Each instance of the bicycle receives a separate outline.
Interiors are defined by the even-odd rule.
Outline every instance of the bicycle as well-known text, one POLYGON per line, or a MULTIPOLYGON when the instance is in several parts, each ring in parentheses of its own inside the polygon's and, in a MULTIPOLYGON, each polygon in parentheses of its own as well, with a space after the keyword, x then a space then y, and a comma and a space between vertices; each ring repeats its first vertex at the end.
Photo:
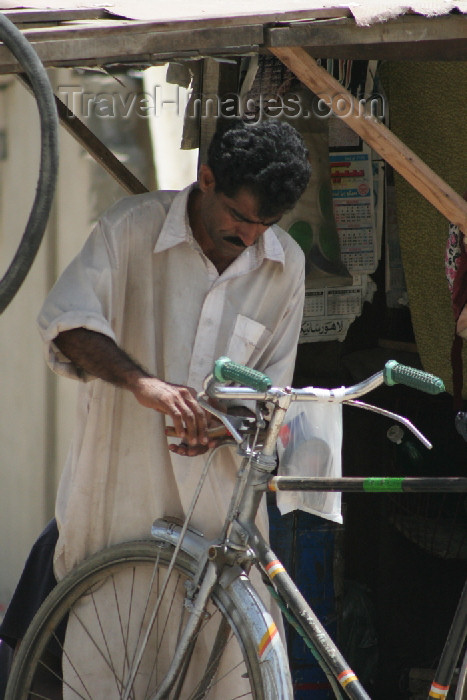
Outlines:
MULTIPOLYGON (((297 628, 319 661, 337 698, 370 699, 365 690, 253 522, 265 491, 294 490, 391 492, 396 491, 467 491, 467 478, 455 477, 354 478, 292 477, 274 476, 276 441, 291 401, 335 401, 374 411, 401 422, 428 447, 430 443, 407 418, 356 400, 382 384, 402 383, 434 394, 445 390, 440 378, 389 361, 381 372, 351 387, 330 390, 310 387, 304 389, 274 388, 267 376, 221 357, 197 400, 223 423, 238 446, 242 459, 224 526, 218 538, 208 542, 188 524, 212 457, 208 459, 184 524, 166 518, 154 521, 151 540, 115 545, 87 559, 61 581, 44 602, 18 649, 7 688, 5 700, 23 700, 28 697, 51 698, 127 698, 158 700, 162 698, 226 698, 251 697, 261 700, 286 700, 294 697, 287 657, 276 625, 248 577, 257 568, 287 619, 297 628), (227 415, 209 405, 209 398, 255 401, 255 418, 227 415), (93 661, 106 689, 94 694, 91 684, 93 661), (79 669, 79 655, 85 649, 86 667, 79 669), (266 406, 271 410, 266 421, 266 406)), ((467 585, 463 591, 428 698, 446 698, 466 639, 467 585)), ((467 651, 458 672, 456 700, 467 699, 467 651)))

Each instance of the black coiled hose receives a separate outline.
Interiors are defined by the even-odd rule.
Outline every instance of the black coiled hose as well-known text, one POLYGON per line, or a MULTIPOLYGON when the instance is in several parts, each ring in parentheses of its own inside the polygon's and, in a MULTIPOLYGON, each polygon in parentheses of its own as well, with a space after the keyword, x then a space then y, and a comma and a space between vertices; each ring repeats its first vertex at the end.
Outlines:
POLYGON ((58 121, 54 95, 45 69, 36 53, 30 44, 12 22, 0 12, 0 40, 8 47, 20 64, 29 81, 37 103, 40 117, 41 141, 40 167, 34 202, 20 243, 11 263, 0 282, 0 314, 5 310, 21 286, 34 260, 44 234, 54 194, 58 168, 58 121))

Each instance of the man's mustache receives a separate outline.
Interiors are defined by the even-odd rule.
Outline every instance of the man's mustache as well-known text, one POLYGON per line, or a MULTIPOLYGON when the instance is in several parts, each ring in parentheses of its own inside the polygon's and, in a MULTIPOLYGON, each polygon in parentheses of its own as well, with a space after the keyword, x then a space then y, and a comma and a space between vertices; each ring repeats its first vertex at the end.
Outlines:
POLYGON ((230 243, 231 243, 236 246, 245 248, 247 247, 242 240, 242 239, 236 236, 227 236, 223 239, 230 243))

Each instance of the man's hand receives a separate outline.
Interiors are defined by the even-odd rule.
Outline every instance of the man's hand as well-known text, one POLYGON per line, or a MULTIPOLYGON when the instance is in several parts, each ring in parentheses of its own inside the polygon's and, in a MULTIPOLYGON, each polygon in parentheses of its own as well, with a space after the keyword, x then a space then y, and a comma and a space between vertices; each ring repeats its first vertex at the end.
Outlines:
POLYGON ((174 427, 167 433, 182 440, 182 445, 170 445, 171 450, 180 454, 191 456, 205 452, 209 447, 208 426, 210 419, 205 411, 197 402, 195 390, 184 386, 167 383, 154 377, 139 377, 131 384, 131 389, 139 403, 146 407, 154 409, 171 417, 174 427))
POLYGON ((150 374, 116 345, 114 341, 106 335, 83 328, 77 328, 61 332, 54 341, 57 346, 76 366, 89 374, 131 391, 140 404, 170 416, 174 424, 174 436, 180 438, 185 445, 171 445, 170 449, 177 453, 192 456, 204 452, 211 446, 207 431, 210 418, 197 402, 195 391, 190 388, 165 382, 150 374))
MULTIPOLYGON (((207 433, 208 440, 207 444, 189 445, 186 441, 182 440, 180 444, 170 444, 169 449, 173 452, 182 456, 186 456, 190 457, 199 455, 204 453, 209 449, 213 448, 223 443, 226 439, 230 437, 230 434, 223 424, 215 417, 208 413, 207 418, 208 422, 207 433)), ((165 429, 166 437, 177 437, 174 428, 170 426, 165 429)))

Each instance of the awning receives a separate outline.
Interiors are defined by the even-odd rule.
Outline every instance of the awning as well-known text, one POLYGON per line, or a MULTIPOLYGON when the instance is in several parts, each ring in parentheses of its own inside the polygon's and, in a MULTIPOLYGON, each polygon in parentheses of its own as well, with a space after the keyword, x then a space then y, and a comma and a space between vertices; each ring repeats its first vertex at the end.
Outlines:
MULTIPOLYGON (((403 5, 396 0, 351 2, 344 4, 328 0, 312 6, 304 0, 276 0, 277 6, 269 0, 238 0, 233 4, 224 0, 204 0, 202 7, 186 0, 136 0, 103 4, 89 1, 59 0, 30 0, 26 6, 15 7, 14 0, 0 0, 0 8, 17 25, 32 44, 45 66, 79 66, 152 65, 174 60, 245 55, 270 51, 282 61, 316 94, 338 94, 351 101, 352 97, 313 59, 326 57, 341 58, 467 60, 467 0, 422 0, 403 5)), ((448 219, 467 231, 467 203, 432 171, 376 118, 370 115, 352 117, 346 109, 345 117, 348 124, 448 219)), ((6 47, 0 45, 0 73, 14 73, 20 69, 6 47)))

